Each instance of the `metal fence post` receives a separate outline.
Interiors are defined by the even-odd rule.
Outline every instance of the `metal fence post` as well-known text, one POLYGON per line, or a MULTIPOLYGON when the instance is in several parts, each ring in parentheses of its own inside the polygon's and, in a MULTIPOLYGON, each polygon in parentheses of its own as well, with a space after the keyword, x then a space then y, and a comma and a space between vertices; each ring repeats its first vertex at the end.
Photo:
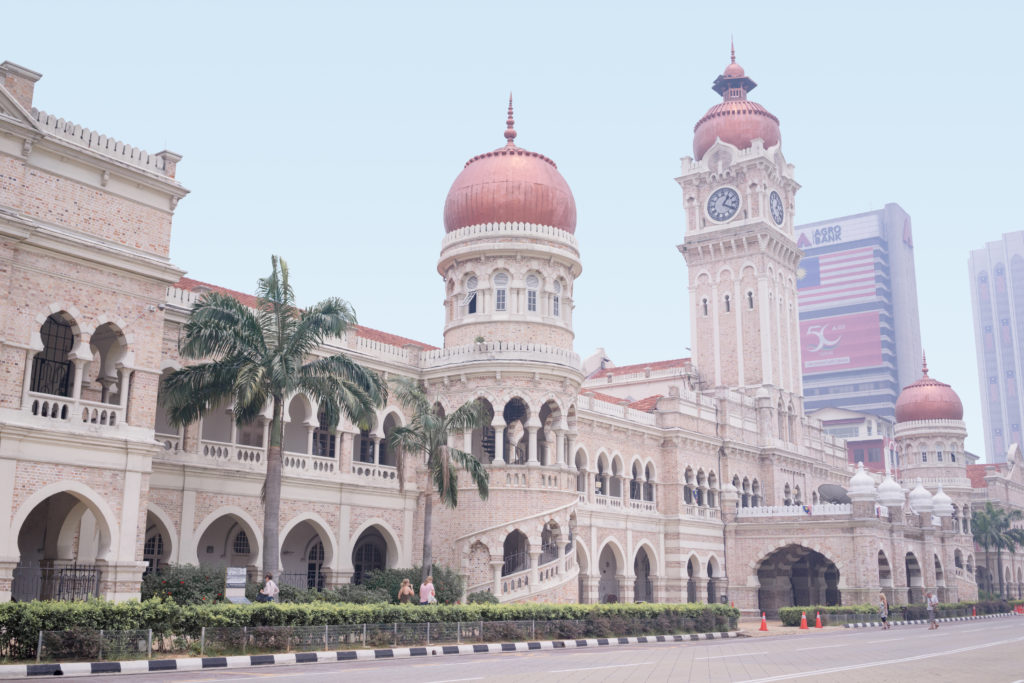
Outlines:
POLYGON ((479 624, 479 638, 481 642, 484 640, 483 620, 481 620, 479 624))
POLYGON ((430 622, 428 621, 426 625, 426 643, 429 647, 430 643, 430 622))
POLYGON ((104 630, 101 628, 99 632, 98 659, 102 661, 103 649, 103 644, 104 630))
POLYGON ((367 647, 366 646, 367 626, 364 622, 363 627, 363 636, 362 634, 363 647, 367 647))
POLYGON ((329 625, 325 624, 324 641, 324 651, 327 651, 329 648, 329 625))
POLYGON ((38 664, 40 662, 42 646, 43 638, 43 632, 44 631, 40 630, 38 635, 37 650, 37 655, 36 660, 38 664))
POLYGON ((152 658, 152 637, 153 633, 151 628, 148 629, 147 646, 147 659, 152 658))
POLYGON ((461 622, 460 620, 457 624, 457 643, 461 645, 461 622))
POLYGON ((536 640, 536 621, 534 618, 531 622, 531 638, 535 640, 536 640))
POLYGON ((393 638, 394 646, 397 647, 398 643, 398 627, 397 622, 393 622, 393 629, 394 633, 393 638))
POLYGON ((243 632, 242 649, 244 655, 247 650, 247 643, 248 639, 247 634, 247 628, 245 625, 243 628, 243 632))
POLYGON ((205 626, 201 628, 200 649, 200 657, 205 656, 205 634, 206 628, 205 626))

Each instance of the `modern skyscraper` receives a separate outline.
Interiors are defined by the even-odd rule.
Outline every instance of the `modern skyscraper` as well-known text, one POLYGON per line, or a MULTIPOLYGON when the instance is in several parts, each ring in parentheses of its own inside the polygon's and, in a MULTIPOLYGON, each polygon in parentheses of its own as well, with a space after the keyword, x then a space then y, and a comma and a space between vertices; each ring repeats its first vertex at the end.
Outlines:
POLYGON ((1024 422, 1024 404, 1021 400, 1023 386, 1021 380, 1024 351, 1021 346, 1024 335, 1024 230, 1005 234, 1000 241, 987 243, 983 249, 971 251, 969 262, 981 400, 988 462, 1005 462, 1008 447, 1014 443, 1021 443, 1021 426, 1024 422))
POLYGON ((798 272, 799 310, 803 380, 806 410, 811 411, 827 407, 843 408, 893 418, 895 403, 901 389, 917 379, 922 357, 910 215, 892 202, 880 210, 796 226, 797 245, 805 252, 798 272))

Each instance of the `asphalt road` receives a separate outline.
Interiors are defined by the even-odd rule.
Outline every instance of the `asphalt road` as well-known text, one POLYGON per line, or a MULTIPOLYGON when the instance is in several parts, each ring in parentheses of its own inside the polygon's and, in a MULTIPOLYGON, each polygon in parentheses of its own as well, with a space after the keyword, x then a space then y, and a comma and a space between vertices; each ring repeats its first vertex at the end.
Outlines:
POLYGON ((750 683, 797 680, 807 681, 936 682, 1024 683, 1024 617, 1009 617, 990 620, 947 624, 932 632, 922 625, 890 629, 802 631, 787 628, 783 635, 731 640, 602 647, 584 650, 560 650, 282 666, 141 675, 89 676, 90 680, 147 681, 166 683, 204 683, 212 681, 265 681, 269 683, 310 683, 320 680, 378 679, 390 683, 450 683, 476 681, 555 681, 559 683, 611 681, 724 681, 750 683))

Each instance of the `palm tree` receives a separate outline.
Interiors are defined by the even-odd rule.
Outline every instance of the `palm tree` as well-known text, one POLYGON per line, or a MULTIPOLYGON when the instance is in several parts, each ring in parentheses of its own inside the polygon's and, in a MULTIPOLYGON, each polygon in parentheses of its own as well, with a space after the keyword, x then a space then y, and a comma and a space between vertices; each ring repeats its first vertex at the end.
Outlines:
POLYGON ((1009 510, 994 506, 991 502, 987 502, 984 511, 975 510, 972 519, 972 529, 975 540, 986 552, 986 569, 989 574, 989 592, 992 592, 991 568, 988 548, 995 548, 997 555, 997 570, 999 578, 999 597, 1005 596, 1001 554, 1004 548, 1012 554, 1019 545, 1024 545, 1024 529, 1012 527, 1012 523, 1024 521, 1024 512, 1018 509, 1009 510))
POLYGON ((376 373, 354 362, 345 355, 316 356, 326 338, 340 335, 357 323, 355 313, 345 300, 330 297, 302 311, 296 306, 286 261, 273 255, 271 276, 259 280, 257 309, 250 309, 228 294, 208 292, 194 305, 178 345, 181 358, 201 361, 170 374, 163 380, 162 399, 171 423, 179 427, 195 422, 205 413, 230 399, 236 424, 243 425, 255 419, 269 403, 272 408, 264 487, 263 571, 277 573, 279 558, 279 519, 282 473, 283 410, 286 398, 298 391, 318 401, 328 427, 334 430, 342 413, 355 423, 366 428, 376 407, 386 403, 387 387, 376 373))
MULTIPOLYGON (((390 446, 404 453, 424 453, 432 488, 425 494, 422 570, 421 582, 430 573, 432 564, 432 507, 434 490, 442 505, 454 510, 458 503, 458 467, 468 472, 482 500, 487 500, 489 473, 472 454, 447 445, 451 436, 483 426, 486 420, 483 404, 476 400, 465 403, 449 415, 429 400, 425 391, 417 382, 406 378, 399 378, 393 381, 392 395, 410 412, 409 424, 393 429, 388 438, 390 446)), ((399 457, 400 482, 404 481, 403 457, 399 457)))

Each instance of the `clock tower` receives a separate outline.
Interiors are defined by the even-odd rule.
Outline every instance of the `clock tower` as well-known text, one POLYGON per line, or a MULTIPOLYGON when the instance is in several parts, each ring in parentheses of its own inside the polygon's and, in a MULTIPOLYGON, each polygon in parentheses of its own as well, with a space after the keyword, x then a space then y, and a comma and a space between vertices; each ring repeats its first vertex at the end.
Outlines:
POLYGON ((778 118, 746 97, 757 85, 736 62, 734 50, 731 62, 713 84, 713 89, 724 98, 698 121, 694 130, 694 156, 682 158, 682 175, 676 179, 682 189, 687 222, 684 243, 679 246, 688 266, 693 360, 706 386, 724 386, 742 389, 775 388, 785 404, 799 404, 802 388, 797 290, 797 269, 801 253, 794 240, 793 219, 794 196, 800 186, 794 179, 793 167, 783 159, 778 118))

